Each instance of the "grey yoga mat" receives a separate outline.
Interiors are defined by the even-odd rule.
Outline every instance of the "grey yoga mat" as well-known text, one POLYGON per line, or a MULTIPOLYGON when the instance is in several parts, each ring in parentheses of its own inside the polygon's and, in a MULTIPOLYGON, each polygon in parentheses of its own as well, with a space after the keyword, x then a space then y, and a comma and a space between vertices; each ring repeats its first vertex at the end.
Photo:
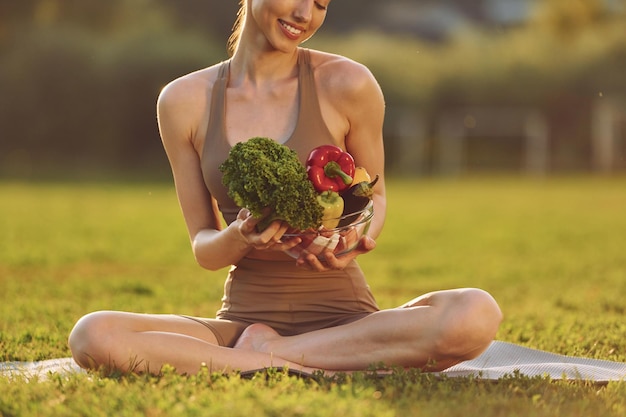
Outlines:
MULTIPOLYGON (((486 380, 497 380, 507 376, 522 375, 530 377, 549 377, 553 379, 564 380, 589 381, 599 383, 605 383, 613 381, 626 381, 626 363, 613 362, 609 361, 561 355, 525 347, 501 341, 494 341, 486 351, 475 359, 463 362, 439 373, 439 375, 449 377, 473 377, 486 380)), ((66 374, 78 372, 85 372, 70 358, 61 358, 34 362, 6 362, 0 363, 0 375, 44 379, 53 374, 66 374)))
POLYGON ((475 359, 463 362, 445 370, 440 374, 452 377, 475 376, 482 379, 494 380, 517 373, 530 377, 541 376, 548 376, 553 379, 580 380, 599 382, 620 381, 626 381, 626 363, 615 362, 588 358, 566 356, 529 348, 505 342, 494 341, 487 350, 475 359))

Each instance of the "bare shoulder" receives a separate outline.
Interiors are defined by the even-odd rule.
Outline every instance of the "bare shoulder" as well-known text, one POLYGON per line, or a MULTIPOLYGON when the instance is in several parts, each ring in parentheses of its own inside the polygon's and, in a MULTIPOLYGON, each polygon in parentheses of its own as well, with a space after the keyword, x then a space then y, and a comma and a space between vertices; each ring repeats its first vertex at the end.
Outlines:
POLYGON ((381 95, 379 84, 370 70, 366 66, 347 57, 335 54, 313 50, 311 50, 311 61, 315 74, 317 84, 324 94, 329 95, 335 101, 336 99, 359 100, 367 96, 371 99, 371 94, 381 95))
POLYGON ((202 130, 210 110, 210 99, 213 86, 218 76, 219 64, 182 76, 172 81, 165 86, 160 93, 157 102, 157 117, 162 140, 165 144, 183 141, 191 141, 198 150, 201 146, 203 134, 202 130))
POLYGON ((217 77, 219 64, 190 73, 175 79, 167 84, 162 90, 159 95, 159 105, 169 106, 192 105, 197 105, 199 102, 206 101, 206 94, 211 91, 213 85, 217 77))

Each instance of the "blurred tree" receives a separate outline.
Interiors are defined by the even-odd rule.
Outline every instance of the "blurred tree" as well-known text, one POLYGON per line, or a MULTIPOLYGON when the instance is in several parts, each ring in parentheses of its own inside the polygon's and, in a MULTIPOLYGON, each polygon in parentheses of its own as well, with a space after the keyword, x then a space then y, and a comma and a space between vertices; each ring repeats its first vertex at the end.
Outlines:
POLYGON ((607 9, 605 0, 546 0, 538 3, 535 10, 534 22, 539 26, 551 31, 558 36, 564 39, 570 39, 581 33, 584 29, 597 24, 603 21, 610 16, 607 9))
MULTIPOLYGON (((226 58, 226 43, 238 5, 238 0, 0 0, 0 174, 11 172, 9 167, 30 159, 34 166, 48 165, 67 168, 80 164, 91 167, 97 164, 110 168, 155 164, 162 170, 168 170, 159 141, 155 118, 155 100, 163 85, 178 76, 226 58)), ((497 31, 464 31, 444 44, 431 44, 408 34, 390 36, 373 29, 377 17, 371 15, 381 4, 379 0, 333 0, 325 28, 307 45, 346 55, 366 64, 380 81, 390 106, 419 109, 435 116, 438 109, 448 105, 492 105, 559 106, 575 101, 561 97, 578 97, 583 102, 600 91, 626 95, 626 38, 624 34, 625 15, 608 15, 600 5, 606 0, 547 0, 537 3, 539 8, 531 26, 497 31)), ((477 5, 481 0, 473 0, 467 4, 477 5)), ((390 146, 395 137, 386 136, 390 146)), ((448 4, 461 0, 440 0, 448 4)), ((624 5, 626 0, 612 0, 624 5)))
POLYGON ((226 40, 230 33, 235 20, 238 7, 238 0, 179 0, 175 1, 169 0, 156 0, 164 10, 175 16, 175 19, 184 27, 193 27, 208 36, 214 36, 226 40))
POLYGON ((225 58, 225 42, 214 43, 211 39, 180 28, 170 15, 148 0, 100 2, 91 0, 92 9, 80 1, 38 0, 20 10, 21 24, 12 24, 11 42, 4 43, 0 63, 0 171, 16 164, 11 161, 14 155, 21 155, 21 161, 31 160, 34 165, 62 166, 66 168, 94 166, 99 162, 112 168, 116 166, 134 167, 152 164, 163 159, 155 118, 155 102, 160 89, 169 81, 190 71, 225 58))

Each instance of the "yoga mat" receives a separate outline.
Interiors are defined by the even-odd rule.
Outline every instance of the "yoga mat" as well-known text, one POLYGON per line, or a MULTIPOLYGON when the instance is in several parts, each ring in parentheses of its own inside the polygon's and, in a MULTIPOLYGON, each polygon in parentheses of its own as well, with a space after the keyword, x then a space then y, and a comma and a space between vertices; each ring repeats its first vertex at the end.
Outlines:
POLYGON ((615 362, 579 357, 572 357, 529 348, 506 342, 496 341, 490 345, 488 349, 475 359, 463 362, 451 367, 440 373, 449 377, 459 377, 474 376, 480 379, 496 380, 508 375, 512 375, 517 372, 523 375, 531 377, 539 376, 543 377, 548 376, 553 379, 580 380, 597 382, 626 381, 626 363, 615 362))
POLYGON ((65 375, 73 373, 87 372, 79 367, 72 358, 59 358, 32 362, 0 362, 0 375, 11 377, 22 377, 29 380, 36 378, 43 381, 53 374, 60 374, 65 375))
MULTIPOLYGON (((506 342, 494 341, 485 352, 475 359, 463 362, 437 374, 448 377, 473 377, 484 380, 497 380, 507 376, 518 374, 530 377, 549 377, 553 379, 564 380, 587 381, 598 383, 607 383, 613 381, 626 381, 626 363, 613 362, 609 361, 561 355, 525 347, 506 342)), ((38 378, 39 380, 48 378, 52 374, 67 374, 79 372, 85 372, 70 358, 60 358, 34 362, 6 362, 0 363, 0 375, 7 376, 19 376, 27 379, 38 378)))

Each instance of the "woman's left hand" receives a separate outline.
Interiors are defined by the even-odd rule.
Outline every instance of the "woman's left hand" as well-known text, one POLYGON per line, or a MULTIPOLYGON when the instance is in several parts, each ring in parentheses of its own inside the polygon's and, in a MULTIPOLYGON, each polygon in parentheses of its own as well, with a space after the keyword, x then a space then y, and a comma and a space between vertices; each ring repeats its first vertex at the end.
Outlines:
POLYGON ((376 243, 370 236, 365 236, 361 238, 357 247, 351 251, 343 255, 336 257, 331 250, 325 250, 322 254, 317 256, 310 253, 304 253, 296 260, 296 265, 320 272, 343 269, 354 259, 361 254, 368 253, 376 247, 376 243))

